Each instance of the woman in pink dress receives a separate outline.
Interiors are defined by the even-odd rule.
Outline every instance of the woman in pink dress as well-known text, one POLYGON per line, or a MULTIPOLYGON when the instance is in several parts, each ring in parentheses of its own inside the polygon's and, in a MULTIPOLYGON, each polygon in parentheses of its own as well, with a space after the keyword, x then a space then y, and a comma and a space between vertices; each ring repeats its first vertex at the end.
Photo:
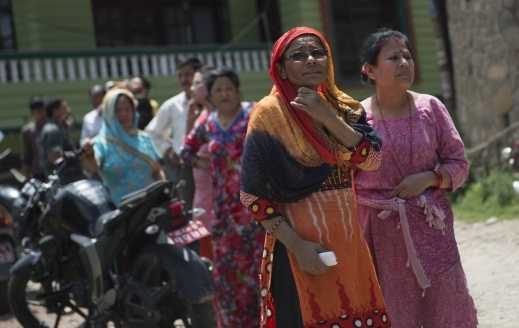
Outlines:
POLYGON ((370 248, 393 327, 473 327, 477 325, 476 310, 468 289, 453 230, 453 213, 445 194, 459 187, 467 178, 469 165, 465 158, 463 143, 444 105, 435 97, 408 91, 414 80, 414 65, 409 39, 400 32, 382 29, 369 36, 361 49, 362 75, 363 81, 376 87, 376 93, 362 102, 367 114, 367 122, 378 131, 383 141, 381 167, 374 171, 358 171, 356 182, 358 212, 364 234, 370 248))

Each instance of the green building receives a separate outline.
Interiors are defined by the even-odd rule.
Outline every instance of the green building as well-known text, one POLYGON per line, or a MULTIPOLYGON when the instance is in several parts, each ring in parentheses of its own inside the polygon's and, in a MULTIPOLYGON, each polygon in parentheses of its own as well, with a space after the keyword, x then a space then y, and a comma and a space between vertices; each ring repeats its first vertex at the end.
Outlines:
POLYGON ((441 88, 432 26, 426 1, 420 0, 353 1, 335 0, 147 0, 0 0, 0 128, 8 137, 0 146, 0 151, 10 146, 16 154, 19 150, 18 131, 30 118, 28 100, 31 95, 40 94, 46 97, 62 96, 68 101, 78 122, 91 108, 87 95, 88 89, 95 84, 103 84, 110 80, 122 80, 139 74, 149 77, 152 85, 150 97, 161 103, 181 90, 176 84, 175 67, 178 60, 196 55, 208 64, 232 66, 241 76, 243 96, 247 100, 259 100, 270 92, 272 84, 268 75, 270 50, 274 41, 285 31, 296 26, 314 27, 325 35, 332 49, 336 68, 336 82, 343 91, 360 101, 374 91, 359 83, 358 49, 364 37, 376 29, 385 26, 398 29, 409 35, 414 47, 414 55, 417 73, 413 90, 440 96, 441 88))

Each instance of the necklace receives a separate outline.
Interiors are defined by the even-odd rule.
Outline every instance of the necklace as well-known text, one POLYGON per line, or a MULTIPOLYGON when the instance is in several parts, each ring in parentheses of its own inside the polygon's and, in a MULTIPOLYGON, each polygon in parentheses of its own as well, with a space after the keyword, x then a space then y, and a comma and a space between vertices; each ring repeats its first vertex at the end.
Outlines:
MULTIPOLYGON (((412 148, 413 143, 412 126, 412 122, 411 107, 410 102, 409 95, 407 95, 407 99, 409 111, 409 136, 410 141, 409 154, 409 166, 411 166, 412 162, 413 153, 412 148)), ((394 144, 391 139, 391 136, 388 129, 387 129, 380 104, 378 98, 376 94, 377 105, 387 137, 390 143, 397 160, 398 160, 398 158, 394 144)))

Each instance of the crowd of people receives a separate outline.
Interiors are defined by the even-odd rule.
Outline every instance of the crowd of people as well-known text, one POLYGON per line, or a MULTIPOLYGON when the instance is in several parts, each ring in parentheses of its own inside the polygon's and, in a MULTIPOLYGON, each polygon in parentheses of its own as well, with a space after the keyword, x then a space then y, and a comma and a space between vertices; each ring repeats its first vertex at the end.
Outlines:
MULTIPOLYGON (((414 78, 413 49, 406 35, 390 29, 380 29, 367 37, 362 47, 359 67, 362 82, 374 87, 374 94, 362 101, 354 100, 336 87, 331 50, 324 37, 313 28, 299 27, 286 32, 273 46, 269 73, 273 83, 272 91, 257 103, 242 99, 239 76, 231 68, 206 66, 196 57, 177 64, 177 80, 183 91, 160 105, 149 97, 151 83, 144 77, 93 86, 88 93, 93 110, 83 117, 80 145, 85 151, 80 162, 63 174, 62 184, 86 178, 101 180, 109 190, 115 205, 126 194, 144 187, 157 180, 186 181, 180 195, 188 209, 199 206, 207 211, 200 219, 211 230, 211 236, 202 239, 199 254, 214 261, 213 277, 218 291, 215 302, 218 327, 240 328, 263 327, 477 327, 476 310, 468 289, 453 231, 453 213, 445 195, 462 185, 467 177, 469 166, 464 154, 464 145, 444 105, 434 96, 410 91, 414 78), (332 251, 337 263, 328 267, 318 254, 332 251)), ((71 155, 76 146, 70 137, 73 121, 67 101, 62 98, 45 99, 36 95, 30 98, 29 108, 35 120, 22 128, 22 170, 25 175, 43 180, 52 172, 54 160, 71 155)))

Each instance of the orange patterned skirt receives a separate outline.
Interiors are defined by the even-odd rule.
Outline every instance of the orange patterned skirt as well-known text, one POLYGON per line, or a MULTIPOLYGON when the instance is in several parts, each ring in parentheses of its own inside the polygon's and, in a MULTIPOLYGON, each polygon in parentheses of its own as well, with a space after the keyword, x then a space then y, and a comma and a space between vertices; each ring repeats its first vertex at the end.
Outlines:
MULTIPOLYGON (((322 244, 325 248, 334 252, 339 262, 323 275, 316 276, 300 270, 294 255, 288 250, 288 256, 294 277, 300 304, 302 319, 305 328, 314 327, 390 327, 385 305, 369 251, 360 227, 352 188, 316 192, 304 199, 293 203, 278 203, 279 209, 290 225, 303 239, 322 244)), ((275 237, 267 235, 261 270, 261 286, 262 308, 261 327, 275 328, 275 315, 284 315, 276 312, 275 300, 270 289, 271 274, 276 269, 273 264, 275 237)))

